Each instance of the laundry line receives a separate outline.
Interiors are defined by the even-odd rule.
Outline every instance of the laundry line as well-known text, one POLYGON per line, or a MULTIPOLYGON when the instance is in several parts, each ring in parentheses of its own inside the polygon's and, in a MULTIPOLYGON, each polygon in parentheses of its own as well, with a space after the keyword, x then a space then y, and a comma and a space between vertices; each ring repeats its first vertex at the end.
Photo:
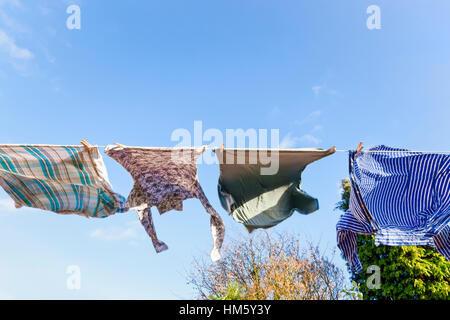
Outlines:
MULTIPOLYGON (((427 150, 429 151, 415 150, 398 150, 394 151, 390 150, 379 151, 375 150, 370 150, 364 151, 364 150, 360 152, 363 153, 421 153, 440 154, 450 154, 450 151, 435 151, 427 150)), ((334 150, 337 152, 350 152, 355 150, 334 150)))
POLYGON ((16 207, 30 207, 62 214, 76 214, 87 217, 103 218, 119 213, 135 210, 140 222, 151 239, 156 252, 164 251, 169 247, 158 239, 153 222, 151 208, 156 206, 160 214, 171 210, 182 211, 184 200, 198 197, 210 219, 210 229, 213 240, 212 261, 220 260, 220 251, 224 238, 225 227, 219 215, 209 202, 198 179, 196 162, 204 149, 215 150, 219 159, 224 154, 252 150, 266 154, 271 151, 278 165, 267 167, 264 162, 250 168, 246 165, 221 163, 217 189, 221 206, 238 222, 244 225, 249 232, 258 228, 270 228, 289 218, 295 210, 302 214, 309 214, 319 210, 319 200, 301 189, 302 175, 306 166, 335 152, 349 152, 349 171, 352 187, 350 198, 350 208, 337 225, 337 243, 353 270, 359 272, 356 237, 358 233, 375 235, 375 244, 394 245, 426 245, 435 246, 437 251, 450 261, 450 235, 448 206, 450 199, 445 197, 449 188, 446 169, 450 161, 450 157, 436 154, 450 151, 425 151, 396 149, 382 145, 364 151, 361 141, 355 151, 338 149, 334 146, 327 150, 317 148, 301 149, 270 149, 266 146, 256 149, 237 149, 213 146, 214 142, 204 146, 152 147, 131 147, 116 143, 106 146, 94 146, 81 139, 81 145, 34 145, 30 144, 0 145, 0 185, 13 200, 16 207), (104 148, 104 153, 122 166, 133 178, 133 187, 127 198, 115 192, 108 179, 107 170, 99 148, 104 148), (193 155, 174 162, 172 156, 177 153, 184 153, 193 155), (405 167, 405 160, 412 156, 415 165, 405 167), (362 215, 353 217, 352 212, 365 212, 366 221, 362 215), (423 214, 422 203, 433 210, 423 214), (424 221, 420 228, 416 227, 417 216, 424 221), (361 158, 354 157, 358 152, 369 152, 361 158), (436 197, 427 197, 429 189, 435 193, 436 197), (392 213, 385 211, 386 206, 393 209, 392 213), (411 178, 415 179, 414 186, 409 183, 411 178), (371 209, 370 214, 366 208, 366 202, 371 209), (164 152, 154 150, 169 150, 164 152), (363 194, 369 189, 369 194, 363 194))
MULTIPOLYGON (((280 149, 272 148, 228 148, 205 146, 190 146, 168 147, 157 147, 137 146, 119 145, 128 148, 135 148, 140 149, 168 151, 171 150, 178 150, 200 148, 204 147, 204 151, 209 150, 213 151, 218 150, 249 151, 285 151, 289 152, 302 151, 302 148, 284 148, 280 149)), ((418 153, 441 154, 450 154, 450 150, 439 151, 437 150, 386 150, 382 151, 374 150, 362 150, 361 153, 418 153)), ((64 147, 69 145, 40 144, 0 144, 0 147, 34 146, 39 147, 64 147)), ((355 151, 355 149, 351 150, 341 149, 336 149, 335 152, 347 153, 350 152, 355 151)), ((107 145, 91 145, 94 147, 101 149, 108 147, 107 145)), ((326 149, 322 150, 305 150, 311 152, 322 152, 328 150, 326 149)), ((71 145, 78 147, 85 147, 82 145, 71 145)), ((113 146, 116 144, 111 144, 108 146, 113 146)))

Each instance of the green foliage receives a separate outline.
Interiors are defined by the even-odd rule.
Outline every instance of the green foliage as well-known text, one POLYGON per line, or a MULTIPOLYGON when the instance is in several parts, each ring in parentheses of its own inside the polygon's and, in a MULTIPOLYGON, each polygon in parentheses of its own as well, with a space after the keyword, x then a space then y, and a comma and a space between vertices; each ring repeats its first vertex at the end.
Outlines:
POLYGON ((210 296, 211 301, 212 300, 242 300, 245 290, 243 286, 238 284, 239 283, 230 283, 226 289, 226 293, 220 296, 210 296))
POLYGON ((355 282, 357 281, 352 281, 352 286, 350 289, 344 288, 342 291, 343 296, 349 300, 361 300, 363 299, 363 295, 360 290, 360 283, 355 282))
MULTIPOLYGON (((351 280, 359 285, 359 291, 363 294, 363 298, 367 300, 375 300, 388 299, 392 300, 403 299, 413 300, 420 299, 431 299, 450 300, 450 262, 448 261, 432 247, 422 246, 405 246, 393 247, 380 245, 375 247, 374 236, 358 235, 357 238, 359 258, 363 266, 363 271, 358 275, 351 272, 349 266, 348 269, 351 274, 351 280), (376 265, 380 267, 381 271, 381 285, 380 289, 369 289, 366 283, 370 274, 364 273, 370 265, 376 265)), ((350 193, 350 181, 346 179, 342 181, 342 200, 338 203, 336 208, 344 211, 348 210, 350 193)))

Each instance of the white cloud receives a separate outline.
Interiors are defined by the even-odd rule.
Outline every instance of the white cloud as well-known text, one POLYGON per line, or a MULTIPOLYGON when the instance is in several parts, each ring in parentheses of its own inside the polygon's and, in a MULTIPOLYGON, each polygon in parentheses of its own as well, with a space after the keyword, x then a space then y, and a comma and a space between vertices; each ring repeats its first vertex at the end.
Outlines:
POLYGON ((22 7, 22 2, 21 4, 20 0, 0 0, 0 6, 5 6, 18 7, 22 7))
POLYGON ((297 125, 301 125, 312 122, 313 121, 320 117, 322 115, 322 111, 321 110, 317 110, 308 114, 307 116, 300 120, 295 120, 295 124, 297 125))
POLYGON ((45 26, 45 31, 49 36, 54 37, 56 36, 57 32, 57 30, 55 28, 47 26, 46 28, 45 26))
POLYGON ((287 148, 291 148, 295 146, 296 142, 296 141, 295 137, 292 137, 290 133, 283 137, 283 138, 281 142, 280 143, 280 148, 282 149, 287 148))
POLYGON ((50 14, 51 12, 52 14, 52 9, 46 6, 39 6, 39 10, 42 15, 46 15, 45 16, 50 14))
POLYGON ((4 27, 16 33, 28 33, 30 32, 29 28, 25 26, 7 14, 3 11, 0 11, 0 22, 3 26, 4 27))
POLYGON ((314 119, 318 117, 322 114, 322 111, 321 110, 317 110, 312 112, 308 115, 307 119, 311 119, 310 120, 314 119))
POLYGON ((2 30, 0 30, 0 50, 4 51, 10 58, 17 60, 28 60, 33 58, 34 56, 32 52, 27 49, 17 46, 14 39, 10 37, 2 30))
POLYGON ((311 134, 306 134, 299 137, 293 136, 289 132, 287 135, 283 137, 282 141, 280 143, 280 148, 284 149, 285 148, 293 148, 298 146, 298 144, 302 144, 315 145, 319 144, 321 141, 320 139, 316 137, 311 134))
POLYGON ((339 93, 338 91, 334 89, 331 89, 326 92, 331 95, 335 95, 339 93))
POLYGON ((321 141, 320 139, 316 137, 311 134, 305 134, 299 138, 299 142, 303 142, 308 144, 312 144, 316 145, 320 143, 321 141))
POLYGON ((306 115, 303 119, 294 121, 295 124, 301 126, 308 124, 312 126, 308 133, 304 134, 301 136, 292 136, 290 132, 285 136, 283 138, 280 144, 280 148, 290 148, 295 147, 299 144, 306 145, 318 145, 322 140, 315 136, 324 129, 320 124, 314 124, 318 118, 322 115, 322 110, 316 110, 306 115))
POLYGON ((278 106, 274 106, 276 107, 273 107, 269 113, 269 116, 275 116, 280 114, 281 110, 278 106))
POLYGON ((51 87, 54 92, 60 92, 61 90, 61 88, 59 84, 59 79, 57 78, 52 78, 51 80, 50 78, 50 83, 51 87))
POLYGON ((129 244, 136 245, 137 243, 137 239, 139 238, 139 234, 142 233, 138 229, 139 223, 132 222, 127 224, 127 226, 121 227, 98 228, 91 232, 90 235, 93 238, 99 239, 105 241, 110 241, 129 240, 129 244))
POLYGON ((55 64, 56 59, 50 52, 46 47, 42 46, 41 48, 44 55, 47 61, 48 62, 53 64, 54 62, 55 64))
POLYGON ((323 91, 325 94, 334 95, 338 94, 338 90, 328 88, 327 84, 323 84, 321 85, 316 85, 311 88, 313 92, 315 97, 319 97, 319 96, 323 91))
POLYGON ((9 198, 5 198, 7 199, 0 199, 0 212, 7 211, 7 212, 16 211, 15 205, 13 200, 9 198))
POLYGON ((320 92, 323 88, 323 86, 319 85, 315 85, 317 86, 313 86, 312 89, 314 93, 314 94, 316 97, 319 96, 320 92))
POLYGON ((30 38, 31 34, 31 29, 14 18, 13 14, 16 8, 23 9, 22 3, 18 0, 0 0, 0 59, 8 63, 22 76, 28 76, 32 73, 30 68, 34 67, 35 65, 32 61, 35 56, 33 52, 26 48, 19 45, 16 40, 18 34, 27 34, 27 38, 30 38))

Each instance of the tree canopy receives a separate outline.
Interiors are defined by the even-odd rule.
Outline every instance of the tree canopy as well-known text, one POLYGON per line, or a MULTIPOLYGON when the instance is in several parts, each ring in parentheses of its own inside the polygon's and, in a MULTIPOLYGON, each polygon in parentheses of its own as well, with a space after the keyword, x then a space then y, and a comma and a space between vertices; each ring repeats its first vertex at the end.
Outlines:
POLYGON ((227 246, 223 250, 223 258, 214 264, 200 259, 195 259, 188 281, 194 288, 201 299, 235 299, 264 300, 268 299, 279 300, 321 300, 338 299, 345 294, 343 290, 343 271, 335 266, 328 258, 321 254, 318 247, 311 244, 305 248, 301 248, 299 238, 293 235, 279 234, 273 235, 266 231, 261 231, 255 236, 249 235, 228 242, 227 246))

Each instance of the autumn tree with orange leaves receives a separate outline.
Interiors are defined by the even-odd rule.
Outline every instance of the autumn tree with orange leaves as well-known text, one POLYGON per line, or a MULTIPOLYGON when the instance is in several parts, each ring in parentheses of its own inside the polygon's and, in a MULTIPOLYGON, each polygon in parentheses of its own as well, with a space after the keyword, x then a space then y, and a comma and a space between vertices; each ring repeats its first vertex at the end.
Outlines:
POLYGON ((194 287, 200 299, 261 300, 271 299, 276 300, 323 300, 338 299, 342 296, 343 284, 343 272, 333 264, 330 260, 320 253, 319 248, 311 244, 305 248, 301 248, 298 237, 293 235, 279 234, 273 235, 264 231, 255 236, 249 235, 236 240, 229 241, 227 246, 223 250, 223 258, 214 264, 203 259, 195 259, 192 270, 188 277, 188 282, 194 287))

